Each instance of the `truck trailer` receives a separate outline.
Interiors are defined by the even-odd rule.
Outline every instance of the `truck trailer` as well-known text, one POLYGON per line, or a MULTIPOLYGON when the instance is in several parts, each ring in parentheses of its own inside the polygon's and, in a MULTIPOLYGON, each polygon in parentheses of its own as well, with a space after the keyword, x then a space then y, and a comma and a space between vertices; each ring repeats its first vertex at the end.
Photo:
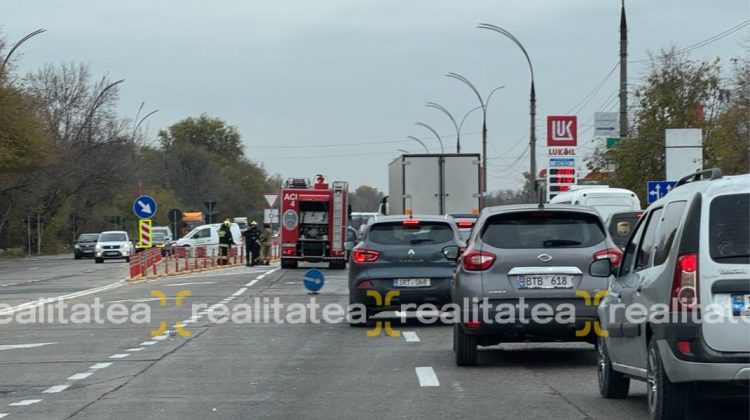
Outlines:
POLYGON ((281 207, 281 268, 296 268, 300 261, 315 262, 328 262, 331 269, 344 269, 346 265, 346 251, 344 246, 348 214, 347 198, 348 194, 348 183, 335 180, 330 186, 321 175, 317 175, 314 185, 304 178, 294 178, 287 180, 281 191, 282 200, 281 207))
POLYGON ((450 213, 460 213, 477 214, 481 208, 480 154, 404 154, 390 162, 388 169, 389 181, 388 185, 389 193, 387 201, 387 210, 381 205, 381 212, 389 214, 433 214, 442 215, 450 213))

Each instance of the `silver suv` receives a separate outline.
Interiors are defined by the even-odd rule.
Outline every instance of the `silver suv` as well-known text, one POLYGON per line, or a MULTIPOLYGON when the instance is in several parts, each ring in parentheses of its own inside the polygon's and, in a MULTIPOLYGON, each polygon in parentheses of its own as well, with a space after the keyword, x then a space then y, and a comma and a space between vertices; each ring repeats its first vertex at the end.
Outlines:
POLYGON ((95 246, 95 263, 102 263, 106 259, 125 259, 126 263, 130 261, 130 256, 134 253, 134 249, 126 231, 107 231, 101 233, 95 246))
POLYGON ((690 399, 690 382, 730 382, 747 384, 750 379, 750 175, 723 177, 715 168, 682 178, 670 193, 650 206, 639 222, 626 247, 620 268, 598 310, 601 325, 604 331, 598 342, 598 376, 600 392, 605 398, 624 398, 628 394, 630 378, 646 381, 648 407, 652 419, 681 419, 687 417, 690 399))
POLYGON ((591 303, 597 293, 606 291, 608 277, 619 260, 621 253, 609 236, 598 213, 591 207, 558 204, 549 206, 525 205, 501 206, 484 209, 473 230, 468 247, 461 257, 452 286, 452 301, 460 310, 460 322, 454 323, 454 347, 456 362, 459 366, 474 365, 477 361, 477 346, 489 346, 504 342, 535 341, 597 341, 592 324, 596 319, 596 307, 591 303))

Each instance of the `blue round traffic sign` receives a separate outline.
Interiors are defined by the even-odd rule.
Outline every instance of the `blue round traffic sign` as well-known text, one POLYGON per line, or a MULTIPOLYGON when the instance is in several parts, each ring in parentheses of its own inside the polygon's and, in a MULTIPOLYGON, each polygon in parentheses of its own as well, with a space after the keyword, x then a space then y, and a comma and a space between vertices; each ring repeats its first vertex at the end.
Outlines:
POLYGON ((320 270, 314 269, 310 269, 304 273, 303 277, 303 281, 305 288, 311 292, 317 292, 323 287, 325 280, 324 274, 320 270))
POLYGON ((151 197, 146 195, 142 195, 137 197, 133 204, 133 211, 137 218, 149 218, 153 217, 156 212, 157 208, 156 201, 151 197))

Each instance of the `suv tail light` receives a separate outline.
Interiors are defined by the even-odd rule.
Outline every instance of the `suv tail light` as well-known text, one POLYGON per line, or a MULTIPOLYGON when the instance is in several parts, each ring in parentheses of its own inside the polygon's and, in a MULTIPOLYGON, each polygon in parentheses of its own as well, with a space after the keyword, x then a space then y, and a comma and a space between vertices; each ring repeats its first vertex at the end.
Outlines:
POLYGON ((492 265, 496 258, 494 254, 484 251, 482 251, 471 249, 465 252, 462 257, 462 264, 464 269, 468 271, 483 271, 488 269, 492 265))
POLYGON ((380 254, 379 251, 364 249, 354 249, 352 253, 352 258, 354 262, 360 263, 364 263, 373 262, 377 260, 380 254))
POLYGON ((694 310, 698 304, 698 255, 695 253, 688 253, 679 256, 676 264, 671 297, 671 306, 672 310, 677 311, 685 310, 690 311, 694 310))
POLYGON ((598 251, 593 254, 593 259, 597 260, 605 258, 610 258, 611 266, 614 268, 618 266, 622 258, 622 251, 616 248, 609 248, 607 249, 598 251))
POLYGON ((457 222, 457 227, 460 228, 472 228, 474 225, 474 221, 464 220, 462 220, 457 222))

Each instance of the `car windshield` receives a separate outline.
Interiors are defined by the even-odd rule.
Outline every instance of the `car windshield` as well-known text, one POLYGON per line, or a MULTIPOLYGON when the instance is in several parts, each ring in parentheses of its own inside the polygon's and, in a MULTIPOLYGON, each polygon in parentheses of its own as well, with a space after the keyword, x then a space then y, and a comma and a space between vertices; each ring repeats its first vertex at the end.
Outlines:
POLYGON ((164 232, 152 232, 152 241, 157 242, 164 242, 166 238, 166 236, 164 232))
POLYGON ((580 248, 592 246, 603 241, 606 237, 598 217, 592 214, 577 212, 543 211, 534 211, 530 212, 515 212, 493 216, 488 219, 484 226, 481 238, 486 243, 496 248, 522 249, 568 247, 580 248))
POLYGON ((81 243, 82 242, 95 242, 99 239, 99 234, 82 234, 78 237, 77 242, 81 243))
POLYGON ((735 264, 750 264, 750 216, 750 194, 735 194, 717 197, 711 203, 709 221, 709 246, 711 258, 718 263, 735 264))
POLYGON ((449 242, 454 239, 454 233, 449 224, 444 222, 424 222, 413 225, 405 225, 400 221, 396 222, 389 222, 377 223, 371 226, 368 236, 368 240, 373 243, 384 245, 408 245, 431 244, 439 244, 449 242))
POLYGON ((102 233, 99 237, 98 242, 122 242, 127 241, 127 235, 124 233, 112 232, 107 233, 102 233))

